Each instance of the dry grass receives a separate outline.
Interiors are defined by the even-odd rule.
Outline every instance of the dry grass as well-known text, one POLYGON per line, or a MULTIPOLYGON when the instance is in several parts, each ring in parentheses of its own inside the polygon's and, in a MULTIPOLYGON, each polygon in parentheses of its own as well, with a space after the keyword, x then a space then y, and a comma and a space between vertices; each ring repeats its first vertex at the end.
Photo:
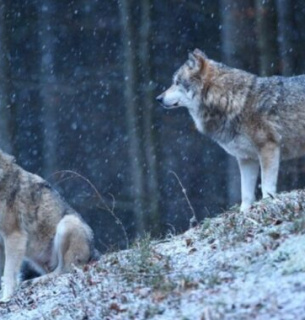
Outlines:
MULTIPOLYGON (((264 199, 254 204, 250 211, 241 214, 236 207, 222 214, 215 218, 208 218, 203 221, 202 226, 202 238, 208 237, 211 243, 215 240, 224 245, 233 245, 241 241, 245 242, 249 241, 257 235, 264 232, 265 228, 269 228, 274 227, 274 230, 281 229, 277 227, 287 222, 288 232, 295 233, 302 233, 305 229, 305 190, 297 190, 292 192, 280 194, 273 198, 264 199)), ((281 236, 277 232, 271 230, 269 235, 275 239, 281 236)))
POLYGON ((0 307, 0 316, 2 320, 45 319, 173 319, 229 319, 284 319, 288 316, 296 320, 302 319, 305 296, 305 261, 302 257, 305 249, 305 211, 305 192, 301 190, 278 195, 273 199, 268 199, 257 202, 247 214, 240 214, 235 208, 214 218, 205 219, 199 227, 193 228, 184 234, 153 242, 149 235, 135 242, 130 249, 103 255, 98 264, 86 266, 83 270, 76 269, 74 273, 59 277, 47 283, 26 288, 18 291, 12 302, 5 306, 0 307))

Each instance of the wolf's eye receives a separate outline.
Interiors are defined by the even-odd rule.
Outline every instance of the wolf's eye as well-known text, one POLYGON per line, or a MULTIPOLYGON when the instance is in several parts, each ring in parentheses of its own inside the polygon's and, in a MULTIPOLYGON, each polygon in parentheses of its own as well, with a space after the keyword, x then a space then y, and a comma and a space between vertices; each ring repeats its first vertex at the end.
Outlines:
POLYGON ((186 81, 184 81, 180 79, 176 79, 174 83, 176 86, 180 86, 181 87, 187 91, 191 90, 190 89, 190 84, 186 81))
POLYGON ((186 91, 189 91, 190 89, 190 84, 188 82, 184 81, 184 82, 180 84, 183 86, 186 91))

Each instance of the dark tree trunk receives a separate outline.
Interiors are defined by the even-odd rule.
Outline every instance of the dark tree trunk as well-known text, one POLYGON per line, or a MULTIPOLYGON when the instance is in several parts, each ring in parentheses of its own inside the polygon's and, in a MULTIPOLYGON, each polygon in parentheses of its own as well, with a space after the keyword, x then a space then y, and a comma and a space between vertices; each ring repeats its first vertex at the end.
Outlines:
POLYGON ((280 53, 281 56, 282 74, 286 76, 292 76, 296 71, 296 57, 295 44, 296 40, 295 37, 296 35, 294 19, 294 7, 295 1, 293 0, 289 1, 285 0, 276 0, 276 4, 278 19, 278 37, 280 53))
POLYGON ((140 67, 140 72, 142 79, 142 102, 141 104, 144 109, 142 114, 143 120, 143 135, 144 141, 143 145, 146 161, 146 166, 147 202, 149 214, 147 218, 147 224, 149 227, 152 234, 158 236, 162 232, 161 228, 159 202, 160 198, 159 191, 158 174, 156 144, 157 134, 154 129, 154 94, 154 90, 152 82, 152 73, 151 66, 152 62, 151 51, 151 0, 141 0, 141 15, 140 38, 139 54, 141 69, 140 67))
POLYGON ((1 69, 0 87, 0 148, 6 152, 11 153, 12 149, 13 127, 11 109, 12 111, 12 105, 10 99, 11 94, 10 63, 8 57, 9 57, 8 42, 8 36, 7 32, 5 15, 6 13, 6 8, 5 4, 0 4, 0 71, 1 69))
MULTIPOLYGON (((297 67, 297 41, 299 41, 297 35, 295 19, 295 7, 296 1, 294 0, 289 1, 281 0, 276 0, 276 6, 278 18, 278 38, 279 48, 281 59, 281 73, 286 76, 291 76, 299 73, 297 67)), ((297 188, 299 181, 299 169, 301 166, 300 160, 296 159, 283 165, 286 171, 290 172, 285 181, 286 186, 288 184, 290 188, 297 188)))
POLYGON ((305 39, 305 10, 304 1, 302 0, 296 0, 295 7, 294 6, 295 18, 295 29, 297 40, 295 46, 295 48, 297 56, 297 73, 300 74, 304 74, 305 72, 305 61, 304 57, 305 39))
POLYGON ((132 9, 135 3, 134 1, 122 0, 119 3, 120 8, 122 29, 123 49, 123 65, 125 81, 124 96, 123 102, 126 112, 126 119, 129 144, 130 172, 132 180, 132 186, 134 201, 134 207, 136 232, 141 235, 145 230, 145 189, 143 167, 143 161, 141 149, 141 134, 139 124, 140 108, 137 97, 137 72, 136 59, 137 55, 136 46, 136 36, 132 16, 132 9))
POLYGON ((278 54, 277 56, 278 48, 277 44, 276 21, 276 13, 274 0, 255 0, 256 10, 256 16, 258 48, 259 48, 259 74, 262 76, 269 76, 278 73, 278 54))
POLYGON ((222 26, 221 33, 222 43, 222 48, 223 58, 226 63, 231 66, 255 72, 257 68, 256 54, 256 41, 254 25, 255 25, 255 17, 254 0, 221 0, 222 26))
POLYGON ((39 28, 38 32, 40 49, 41 50, 40 71, 40 75, 39 79, 40 85, 40 93, 42 117, 43 133, 43 173, 46 178, 56 170, 57 159, 57 148, 58 134, 57 130, 58 116, 56 112, 58 106, 56 105, 57 87, 57 83, 55 67, 55 54, 56 38, 54 34, 54 21, 52 21, 52 16, 54 19, 55 5, 52 0, 44 0, 38 4, 39 22, 39 28))

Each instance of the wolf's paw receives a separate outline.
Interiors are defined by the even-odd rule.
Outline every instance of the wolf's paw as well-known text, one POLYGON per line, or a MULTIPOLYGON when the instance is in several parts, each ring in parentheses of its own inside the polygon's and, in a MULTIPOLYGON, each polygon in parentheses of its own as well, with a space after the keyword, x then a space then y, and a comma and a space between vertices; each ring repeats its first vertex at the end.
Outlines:
POLYGON ((26 280, 19 284, 21 285, 19 287, 22 289, 24 289, 32 285, 33 283, 33 279, 29 279, 31 280, 26 280))
POLYGON ((9 302, 10 302, 10 301, 12 297, 13 296, 8 295, 10 296, 3 296, 0 300, 0 304, 5 304, 9 302))
POLYGON ((20 288, 24 289, 31 286, 41 285, 45 284, 49 281, 53 279, 55 276, 55 274, 53 273, 49 273, 33 279, 23 281, 20 285, 20 288))
POLYGON ((241 213, 245 213, 245 212, 249 211, 252 205, 252 203, 242 203, 240 207, 240 211, 241 213))

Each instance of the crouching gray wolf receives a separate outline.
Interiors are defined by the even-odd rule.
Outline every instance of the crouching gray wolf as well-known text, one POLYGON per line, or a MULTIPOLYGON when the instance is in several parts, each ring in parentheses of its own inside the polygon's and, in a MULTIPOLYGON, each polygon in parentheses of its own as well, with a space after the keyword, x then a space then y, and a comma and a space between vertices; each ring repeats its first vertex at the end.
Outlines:
POLYGON ((261 171, 262 191, 263 197, 275 195, 280 160, 295 158, 305 154, 305 75, 287 78, 279 76, 267 77, 260 77, 241 70, 231 68, 207 58, 208 57, 197 48, 193 53, 189 54, 189 58, 174 75, 172 86, 156 98, 167 109, 186 107, 200 132, 208 135, 230 154, 236 157, 240 168, 242 197, 241 211, 247 210, 255 200, 255 188, 260 167, 261 171))
POLYGON ((93 233, 91 229, 72 208, 63 201, 57 192, 52 189, 45 180, 24 170, 16 164, 14 158, 0 151, 0 252, 0 271, 3 276, 3 293, 1 301, 8 301, 16 288, 21 265, 24 259, 30 261, 32 268, 36 269, 40 274, 50 273, 53 275, 71 271, 73 265, 82 265, 97 257, 97 253, 93 246, 93 233))

